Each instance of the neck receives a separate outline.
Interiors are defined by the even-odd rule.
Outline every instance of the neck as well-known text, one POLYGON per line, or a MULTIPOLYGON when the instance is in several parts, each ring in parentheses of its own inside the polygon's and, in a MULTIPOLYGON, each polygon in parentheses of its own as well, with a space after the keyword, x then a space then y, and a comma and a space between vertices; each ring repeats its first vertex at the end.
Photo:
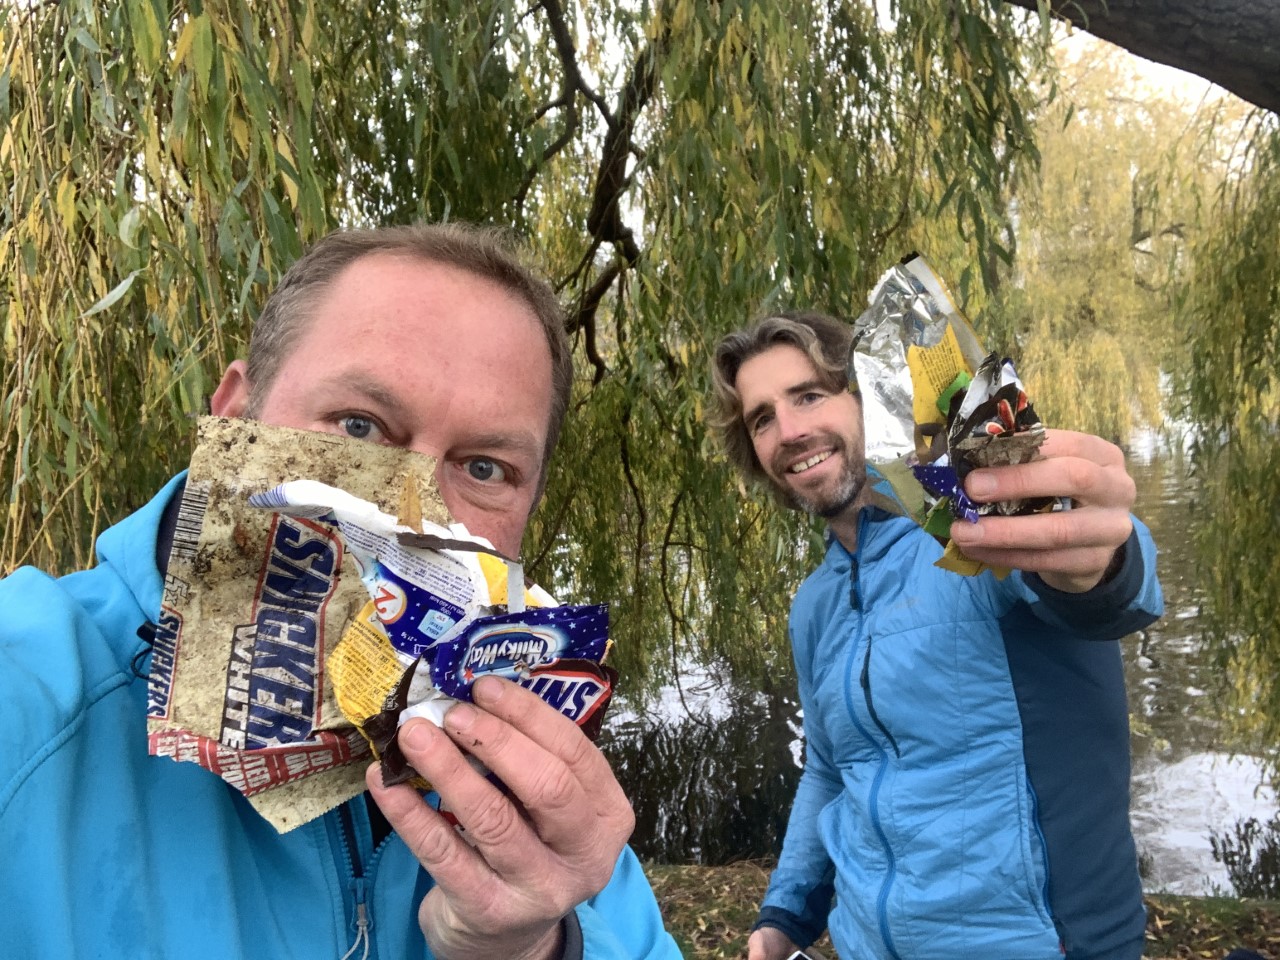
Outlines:
POLYGON ((857 552, 859 517, 862 508, 867 502, 867 489, 865 484, 854 500, 835 516, 828 518, 829 527, 836 538, 851 554, 857 552))

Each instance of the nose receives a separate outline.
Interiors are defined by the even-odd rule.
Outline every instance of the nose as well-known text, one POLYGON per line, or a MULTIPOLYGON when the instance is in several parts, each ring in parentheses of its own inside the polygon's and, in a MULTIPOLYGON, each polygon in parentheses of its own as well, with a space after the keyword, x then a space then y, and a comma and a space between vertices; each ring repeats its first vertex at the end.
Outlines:
POLYGON ((779 443, 789 444, 806 438, 810 431, 807 420, 801 412, 789 406, 780 406, 775 413, 778 430, 779 443))

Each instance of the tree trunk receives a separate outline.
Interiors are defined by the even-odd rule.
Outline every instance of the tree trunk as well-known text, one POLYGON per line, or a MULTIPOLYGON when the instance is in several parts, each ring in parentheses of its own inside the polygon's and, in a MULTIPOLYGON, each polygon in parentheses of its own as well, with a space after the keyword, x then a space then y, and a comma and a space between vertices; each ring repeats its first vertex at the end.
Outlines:
MULTIPOLYGON (((1050 0, 1053 13, 1097 37, 1123 47, 1136 55, 1201 76, 1258 106, 1280 114, 1280 4, 1272 0, 1050 0)), ((1005 0, 1010 4, 1036 11, 1038 0, 1005 0)))

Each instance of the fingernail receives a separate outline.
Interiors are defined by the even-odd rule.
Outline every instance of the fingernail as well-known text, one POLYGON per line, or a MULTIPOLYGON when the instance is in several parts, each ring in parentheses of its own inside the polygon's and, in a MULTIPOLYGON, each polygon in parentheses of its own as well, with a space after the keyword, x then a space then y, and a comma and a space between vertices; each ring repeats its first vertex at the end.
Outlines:
POLYGON ((472 689, 473 699, 488 705, 492 705, 502 698, 505 690, 506 684, 494 677, 485 677, 476 681, 472 689))
POLYGON ((996 480, 987 472, 975 471, 966 478, 965 489, 970 496, 979 497, 988 497, 996 492, 996 480))
POLYGON ((399 737, 403 748, 417 750, 425 749, 428 745, 431 737, 428 722, 423 720, 416 720, 405 725, 400 731, 399 737))
POLYGON ((980 524, 962 520, 954 522, 951 528, 951 539, 962 545, 975 545, 983 539, 983 529, 980 524))
POLYGON ((458 703, 449 709, 445 717, 446 722, 451 728, 460 732, 464 732, 472 726, 475 720, 477 712, 474 707, 466 703, 458 703))

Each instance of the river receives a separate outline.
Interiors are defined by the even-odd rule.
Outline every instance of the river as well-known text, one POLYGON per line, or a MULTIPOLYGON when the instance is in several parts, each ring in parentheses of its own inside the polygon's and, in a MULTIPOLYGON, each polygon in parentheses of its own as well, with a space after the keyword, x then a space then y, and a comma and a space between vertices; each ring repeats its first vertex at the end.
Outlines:
MULTIPOLYGON (((1160 550, 1159 569, 1168 609, 1160 622, 1122 642, 1133 731, 1132 820, 1147 891, 1196 895, 1234 893, 1224 867, 1214 859, 1209 835, 1231 833, 1236 821, 1251 817, 1265 823, 1277 813, 1276 796, 1264 785, 1258 758, 1231 755, 1211 704, 1212 665, 1202 649, 1199 622, 1201 597, 1192 542, 1195 530, 1194 489, 1180 448, 1146 437, 1130 451, 1129 466, 1139 491, 1135 512, 1150 525, 1160 550)), ((793 690, 749 691, 718 681, 706 672, 694 670, 639 713, 620 702, 607 722, 602 742, 637 810, 637 830, 632 842, 643 857, 663 862, 717 863, 776 854, 798 778, 801 747, 799 711, 793 690)))

